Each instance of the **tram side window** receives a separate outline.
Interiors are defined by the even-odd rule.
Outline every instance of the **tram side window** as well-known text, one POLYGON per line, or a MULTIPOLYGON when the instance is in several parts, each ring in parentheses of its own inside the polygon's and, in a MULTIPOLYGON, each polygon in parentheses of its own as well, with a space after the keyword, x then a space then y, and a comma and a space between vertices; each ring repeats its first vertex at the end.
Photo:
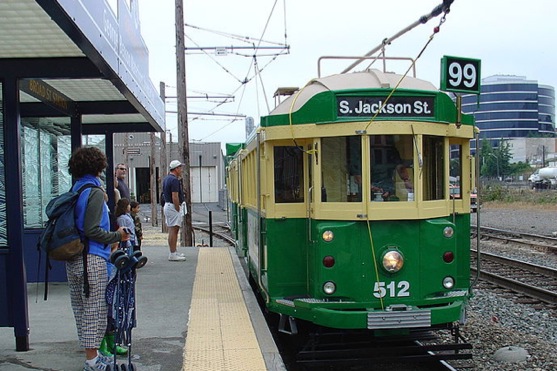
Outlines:
POLYGON ((411 135, 375 135, 370 137, 370 159, 371 189, 371 201, 412 201, 415 187, 414 181, 413 156, 413 139, 411 135))
POLYGON ((437 200, 444 199, 445 193, 445 186, 444 161, 445 157, 444 144, 444 137, 423 136, 423 180, 424 178, 423 189, 424 193, 422 198, 426 201, 429 200, 437 200))
POLYGON ((321 196, 323 202, 358 202, 362 200, 362 166, 361 137, 357 136, 342 137, 321 138, 321 157, 322 185, 321 196))
POLYGON ((274 176, 275 198, 275 203, 299 203, 304 202, 303 179, 303 152, 301 147, 291 146, 276 146, 274 149, 274 176))
POLYGON ((449 195, 450 198, 461 199, 462 197, 461 191, 462 169, 461 165, 463 160, 462 155, 463 153, 461 145, 456 145, 454 144, 450 146, 450 171, 449 178, 450 186, 449 190, 450 194, 449 195))

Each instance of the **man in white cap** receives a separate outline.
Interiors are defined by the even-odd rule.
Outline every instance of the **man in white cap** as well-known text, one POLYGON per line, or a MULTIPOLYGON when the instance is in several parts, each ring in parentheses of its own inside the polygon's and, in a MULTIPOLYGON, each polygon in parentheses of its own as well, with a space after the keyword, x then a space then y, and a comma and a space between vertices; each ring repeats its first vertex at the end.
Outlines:
POLYGON ((183 164, 177 160, 172 160, 169 166, 169 174, 164 178, 162 186, 165 201, 164 210, 165 219, 168 229, 168 241, 170 253, 168 261, 186 261, 185 255, 177 253, 177 244, 179 231, 184 215, 187 211, 184 204, 185 199, 182 188, 181 177, 183 168, 183 164))

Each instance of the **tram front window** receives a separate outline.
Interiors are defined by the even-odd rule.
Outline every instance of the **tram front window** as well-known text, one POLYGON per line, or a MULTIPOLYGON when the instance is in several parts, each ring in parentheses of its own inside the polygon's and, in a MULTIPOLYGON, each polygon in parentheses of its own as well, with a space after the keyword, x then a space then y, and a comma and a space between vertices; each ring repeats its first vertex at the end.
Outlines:
POLYGON ((444 137, 423 136, 423 177, 424 181, 423 186, 423 198, 425 201, 432 200, 440 200, 445 198, 445 180, 444 161, 445 157, 444 142, 444 137))
POLYGON ((413 137, 410 135, 375 135, 370 137, 370 162, 371 184, 371 201, 413 201, 415 185, 414 180, 413 157, 413 137))
POLYGON ((301 147, 289 146, 278 146, 274 148, 274 173, 275 203, 300 203, 304 202, 303 182, 303 153, 301 147))
POLYGON ((360 202, 362 199, 362 167, 361 136, 347 136, 343 137, 322 138, 321 143, 321 158, 322 182, 323 188, 321 194, 322 202, 360 202))

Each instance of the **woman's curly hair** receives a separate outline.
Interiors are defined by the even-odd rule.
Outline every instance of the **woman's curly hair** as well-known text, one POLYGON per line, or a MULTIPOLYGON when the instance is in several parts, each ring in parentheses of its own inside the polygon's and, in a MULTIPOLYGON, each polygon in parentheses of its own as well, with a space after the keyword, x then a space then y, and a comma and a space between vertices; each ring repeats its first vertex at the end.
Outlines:
POLYGON ((108 165, 106 156, 101 150, 96 147, 81 147, 76 149, 70 158, 68 164, 68 170, 70 174, 78 178, 80 178, 88 174, 95 176, 99 176, 108 165))

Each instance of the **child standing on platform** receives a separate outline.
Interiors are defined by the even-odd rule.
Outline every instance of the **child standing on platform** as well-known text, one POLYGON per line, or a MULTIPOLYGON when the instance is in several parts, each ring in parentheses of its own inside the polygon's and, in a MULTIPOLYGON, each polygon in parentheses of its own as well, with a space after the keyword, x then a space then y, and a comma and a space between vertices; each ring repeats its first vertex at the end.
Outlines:
POLYGON ((135 227, 136 241, 136 246, 133 250, 140 250, 141 246, 141 242, 143 238, 142 228, 142 224, 141 219, 139 215, 140 208, 140 204, 136 201, 131 201, 130 204, 131 209, 130 214, 134 222, 135 227))

